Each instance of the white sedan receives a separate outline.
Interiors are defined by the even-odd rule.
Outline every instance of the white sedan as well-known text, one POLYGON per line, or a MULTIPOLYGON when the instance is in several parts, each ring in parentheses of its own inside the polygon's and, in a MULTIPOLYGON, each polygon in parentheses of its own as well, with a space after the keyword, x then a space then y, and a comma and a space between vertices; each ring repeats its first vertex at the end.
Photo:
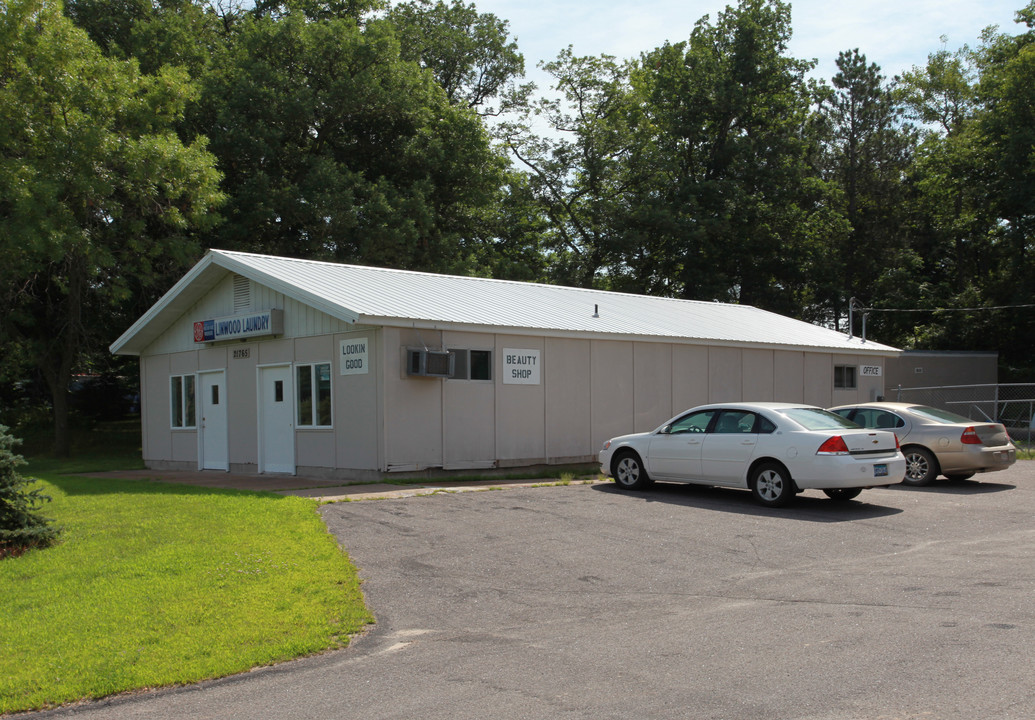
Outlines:
POLYGON ((788 403, 763 402, 715 404, 697 407, 681 413, 653 431, 622 436, 607 440, 599 454, 602 473, 613 477, 619 489, 639 490, 658 480, 750 489, 758 503, 773 507, 784 505, 797 493, 807 489, 819 489, 834 500, 850 500, 864 489, 901 483, 907 466, 894 431, 867 429, 818 407, 788 403))

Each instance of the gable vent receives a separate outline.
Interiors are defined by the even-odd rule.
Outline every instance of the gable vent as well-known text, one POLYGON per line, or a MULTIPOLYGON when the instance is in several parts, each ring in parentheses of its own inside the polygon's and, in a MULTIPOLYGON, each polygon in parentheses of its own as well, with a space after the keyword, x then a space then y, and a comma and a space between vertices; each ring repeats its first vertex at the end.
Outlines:
POLYGON ((233 279, 233 308, 235 313, 239 311, 248 309, 251 304, 251 283, 249 279, 243 276, 235 275, 233 279))

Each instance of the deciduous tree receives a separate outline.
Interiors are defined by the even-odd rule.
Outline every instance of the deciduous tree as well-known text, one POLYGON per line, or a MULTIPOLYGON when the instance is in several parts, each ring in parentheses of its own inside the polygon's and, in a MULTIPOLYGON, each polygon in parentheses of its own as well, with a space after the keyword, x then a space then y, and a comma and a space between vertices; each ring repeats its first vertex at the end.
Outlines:
POLYGON ((124 311, 125 304, 152 292, 197 253, 193 232, 210 224, 220 198, 217 173, 202 138, 185 145, 172 130, 193 90, 184 71, 171 69, 142 77, 135 62, 110 59, 62 14, 61 4, 50 0, 13 0, 0 15, 0 211, 0 264, 5 268, 0 293, 0 345, 14 345, 39 369, 52 394, 56 451, 68 454, 68 387, 73 372, 86 355, 112 341, 110 321, 124 311))

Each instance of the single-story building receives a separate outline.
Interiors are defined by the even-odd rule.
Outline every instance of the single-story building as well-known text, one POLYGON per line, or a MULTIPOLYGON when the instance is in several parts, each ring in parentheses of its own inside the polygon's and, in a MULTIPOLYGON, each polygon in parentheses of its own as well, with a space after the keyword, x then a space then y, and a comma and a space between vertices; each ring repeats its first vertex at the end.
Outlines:
POLYGON ((895 400, 896 388, 910 388, 969 385, 995 385, 998 381, 998 351, 943 351, 905 350, 897 357, 889 358, 886 364, 885 382, 889 400, 895 400))
POLYGON ((620 434, 651 429, 686 407, 708 402, 747 400, 793 401, 825 406, 873 399, 884 392, 884 362, 898 350, 749 306, 660 298, 547 285, 406 271, 212 250, 111 346, 112 353, 139 356, 144 462, 152 469, 214 469, 239 472, 290 473, 360 479, 391 472, 509 467, 592 462, 604 440, 620 434))

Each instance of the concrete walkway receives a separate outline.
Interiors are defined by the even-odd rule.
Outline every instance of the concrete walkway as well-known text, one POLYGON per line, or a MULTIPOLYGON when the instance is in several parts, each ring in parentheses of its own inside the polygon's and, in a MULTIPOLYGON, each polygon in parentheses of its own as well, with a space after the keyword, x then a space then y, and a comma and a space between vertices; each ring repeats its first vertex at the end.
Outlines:
MULTIPOLYGON (((562 484, 560 480, 553 478, 516 480, 500 479, 457 480, 416 482, 404 485, 389 483, 358 483, 344 484, 339 480, 283 475, 257 475, 216 471, 127 470, 85 474, 90 477, 122 479, 149 480, 206 487, 268 492, 312 498, 322 502, 331 502, 412 497, 447 492, 462 492, 562 484)), ((593 484, 601 480, 595 476, 584 476, 574 479, 572 483, 593 484)))

